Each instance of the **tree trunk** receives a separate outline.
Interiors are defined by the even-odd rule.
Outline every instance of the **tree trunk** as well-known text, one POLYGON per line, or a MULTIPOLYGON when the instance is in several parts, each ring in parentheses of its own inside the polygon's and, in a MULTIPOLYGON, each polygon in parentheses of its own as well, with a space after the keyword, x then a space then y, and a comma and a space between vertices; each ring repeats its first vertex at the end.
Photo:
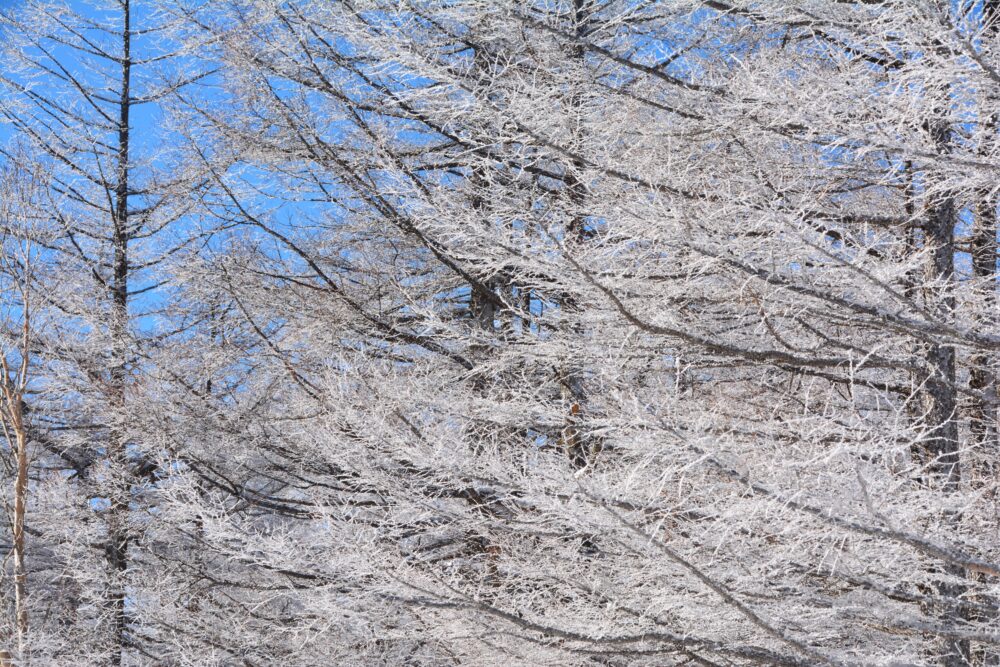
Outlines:
MULTIPOLYGON (((24 296, 21 346, 19 351, 20 361, 16 370, 12 371, 5 356, 0 359, 2 370, 2 412, 3 428, 7 441, 15 455, 14 510, 12 520, 12 550, 14 565, 15 619, 17 657, 25 661, 29 619, 27 603, 28 592, 27 579, 25 526, 28 490, 28 448, 29 440, 25 415, 24 395, 27 384, 30 349, 29 299, 24 296)), ((4 664, 2 654, 0 654, 0 667, 4 664)))
MULTIPOLYGON (((926 416, 931 428, 930 435, 923 446, 929 484, 945 493, 958 492, 961 476, 959 453, 959 433, 957 417, 956 370, 956 352, 954 346, 931 343, 926 356, 929 372, 925 386, 926 416)), ((927 220, 926 243, 932 248, 927 271, 927 281, 942 294, 930 294, 930 308, 941 321, 950 322, 954 316, 956 301, 953 293, 955 244, 954 236, 959 214, 952 193, 943 193, 934 200, 927 220)), ((970 644, 968 640, 946 638, 943 643, 942 667, 963 667, 969 664, 970 644)), ((929 127, 940 155, 949 152, 951 141, 951 127, 945 120, 938 118, 930 122, 929 127)), ((937 586, 939 594, 949 603, 958 602, 967 588, 964 584, 941 580, 937 586)), ((950 624, 961 623, 961 612, 950 605, 943 613, 944 619, 950 624)), ((942 569, 945 576, 965 578, 964 568, 947 563, 942 569)), ((949 512, 948 521, 958 521, 959 517, 949 512)))
MULTIPOLYGON (((565 425, 561 435, 562 445, 573 468, 581 469, 593 463, 599 448, 598 444, 594 437, 581 432, 578 423, 586 412, 587 396, 579 363, 570 358, 565 360, 562 374, 563 400, 568 406, 565 425)), ((587 217, 584 213, 586 195, 584 183, 579 179, 579 173, 587 166, 578 158, 567 165, 567 173, 565 181, 572 216, 567 234, 567 242, 570 246, 586 242, 593 234, 587 223, 587 217)), ((570 114, 570 149, 577 155, 583 155, 582 141, 584 133, 580 116, 583 101, 578 86, 571 83, 572 91, 567 97, 566 111, 570 114)), ((586 0, 573 0, 572 23, 572 33, 577 40, 585 37, 588 18, 586 0)), ((573 67, 584 67, 584 48, 577 42, 569 47, 569 61, 573 67)), ((573 301, 569 298, 563 298, 563 307, 570 307, 573 301)), ((570 76, 575 77, 577 72, 571 71, 570 76)), ((577 327, 576 334, 583 334, 577 327)))
POLYGON ((111 616, 112 642, 110 664, 121 665, 126 626, 126 605, 125 580, 128 568, 130 481, 128 473, 125 392, 127 376, 128 324, 128 302, 129 186, 130 94, 131 55, 130 51, 131 29, 129 0, 123 0, 122 7, 124 22, 122 35, 121 90, 119 105, 118 146, 118 168, 113 215, 113 279, 111 285, 111 329, 113 364, 110 373, 109 405, 111 416, 108 451, 111 479, 109 503, 107 559, 109 568, 109 582, 107 602, 111 616))
MULTIPOLYGON (((28 487, 28 437, 24 414, 23 391, 26 360, 22 359, 22 367, 14 378, 7 365, 6 360, 2 361, 3 375, 4 430, 15 457, 14 510, 12 520, 12 552, 14 565, 15 623, 17 655, 24 659, 29 620, 27 602, 27 579, 25 531, 25 523, 28 487)), ((0 654, 0 667, 7 663, 3 661, 11 657, 7 651, 0 654)))
MULTIPOLYGON (((984 301, 977 324, 985 331, 996 324, 995 309, 997 304, 996 291, 997 233, 996 198, 988 190, 979 193, 971 242, 972 272, 977 284, 982 286, 984 293, 984 301)), ((970 387, 980 392, 981 396, 974 404, 970 425, 974 443, 986 463, 979 474, 986 483, 991 483, 996 473, 994 462, 998 447, 998 402, 994 361, 988 354, 976 354, 970 361, 970 387)), ((985 0, 982 7, 984 32, 985 36, 996 37, 1000 16, 1000 0, 985 0)), ((981 100, 985 142, 995 135, 997 130, 997 115, 992 109, 994 101, 988 98, 981 100)))
POLYGON ((17 407, 12 409, 12 422, 16 443, 16 472, 13 538, 15 599, 16 619, 18 642, 18 652, 23 657, 28 628, 27 591, 27 572, 25 560, 25 539, 24 532, 28 486, 28 457, 27 452, 28 440, 23 417, 23 403, 17 399, 17 407))

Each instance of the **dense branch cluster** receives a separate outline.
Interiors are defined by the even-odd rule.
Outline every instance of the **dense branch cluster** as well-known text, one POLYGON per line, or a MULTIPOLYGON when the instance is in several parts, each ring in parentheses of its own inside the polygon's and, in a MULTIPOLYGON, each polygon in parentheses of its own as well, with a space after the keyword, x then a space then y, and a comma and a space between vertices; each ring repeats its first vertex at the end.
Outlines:
POLYGON ((1000 302, 997 291, 1000 64, 1000 3, 995 0, 102 0, 19 0, 1 9, 0 282, 2 469, 0 665, 157 665, 1000 665, 1000 302))

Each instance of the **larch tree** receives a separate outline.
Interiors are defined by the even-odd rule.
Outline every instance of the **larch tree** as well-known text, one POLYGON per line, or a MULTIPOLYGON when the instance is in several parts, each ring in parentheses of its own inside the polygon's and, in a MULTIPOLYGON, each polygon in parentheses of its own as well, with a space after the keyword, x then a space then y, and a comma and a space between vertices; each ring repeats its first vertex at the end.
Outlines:
POLYGON ((625 665, 1000 665, 1000 526, 997 502, 997 101, 1000 97, 1000 37, 994 0, 508 0, 172 0, 141 11, 121 1, 103 15, 51 3, 11 18, 20 67, 7 72, 6 118, 45 162, 44 219, 61 231, 42 245, 33 283, 49 319, 35 340, 30 428, 38 449, 36 556, 28 560, 32 597, 62 603, 75 614, 28 631, 32 655, 57 661, 73 654, 98 664, 625 665), (134 105, 162 105, 163 125, 138 159, 134 105), (57 581, 44 568, 83 567, 72 588, 57 581), (154 92, 129 92, 146 66, 156 72, 154 92), (98 589, 86 579, 101 569, 114 574, 98 589), (57 521, 41 509, 75 507, 57 521))
POLYGON ((23 660, 27 657, 29 622, 27 544, 26 530, 31 481, 29 474, 31 437, 27 401, 31 383, 35 336, 37 330, 33 270, 37 250, 36 243, 45 241, 45 225, 40 223, 41 213, 40 198, 44 174, 32 169, 30 160, 25 159, 22 164, 8 167, 0 176, 0 230, 3 252, 0 262, 0 284, 4 295, 2 328, 0 334, 0 421, 6 446, 4 462, 4 511, 10 522, 6 561, 11 563, 10 577, 3 577, 12 584, 4 589, 4 598, 13 602, 3 621, 3 639, 0 645, 0 663, 9 664, 14 657, 23 660))
MULTIPOLYGON (((341 541, 373 540, 371 564, 356 585, 400 604, 407 622, 374 648, 488 663, 498 651, 525 664, 572 662, 595 656, 623 662, 721 659, 772 664, 852 663, 869 659, 956 664, 992 659, 990 624, 996 551, 978 529, 995 530, 994 508, 971 469, 983 452, 968 436, 996 338, 970 325, 996 282, 981 268, 969 276, 968 222, 991 192, 993 133, 976 131, 975 99, 990 99, 990 8, 942 3, 416 3, 304 3, 213 6, 196 21, 215 34, 245 111, 206 123, 229 153, 217 193, 265 254, 241 287, 261 281, 253 319, 271 321, 259 331, 330 436, 322 452, 356 479, 380 512, 353 510, 356 491, 320 499, 324 482, 296 471, 299 492, 348 515, 321 523, 341 541), (564 436, 579 432, 599 441, 586 465, 566 465, 564 436), (324 350, 316 329, 344 326, 356 316, 368 323, 363 344, 344 331, 324 350), (559 403, 568 377, 587 381, 587 410, 559 403), (321 293, 355 314, 346 319, 318 308, 321 293), (469 299, 480 323, 470 328, 452 314, 469 299), (513 337, 494 330, 504 311, 519 316, 513 337), (413 641, 413 623, 436 628, 437 643, 413 641), (496 284, 522 286, 529 299, 518 304, 496 284), (270 196, 260 198, 261 170, 272 173, 270 196), (302 292, 283 309, 273 294, 302 292)), ((314 580, 339 580, 308 559, 294 570, 314 580)))
MULTIPOLYGON (((142 597, 141 560, 131 556, 133 545, 141 544, 150 490, 160 476, 160 454, 143 439, 141 379, 147 349, 170 332, 169 314, 160 309, 171 282, 165 266, 198 238, 200 231, 184 222, 197 176, 174 166, 165 133, 159 129, 162 99, 200 76, 171 43, 171 26, 152 3, 114 0, 104 3, 19 2, 3 9, 4 59, 0 110, 9 136, 49 174, 39 216, 56 231, 40 243, 31 287, 39 307, 55 322, 31 344, 45 370, 36 380, 39 389, 32 423, 49 460, 45 464, 55 504, 39 508, 37 539, 58 563, 39 574, 40 585, 59 589, 61 596, 47 626, 35 632, 37 649, 50 659, 94 661, 119 665, 127 653, 143 650, 143 630, 130 626, 131 604, 142 597)), ((14 165, 20 156, 8 150, 3 155, 14 165)))

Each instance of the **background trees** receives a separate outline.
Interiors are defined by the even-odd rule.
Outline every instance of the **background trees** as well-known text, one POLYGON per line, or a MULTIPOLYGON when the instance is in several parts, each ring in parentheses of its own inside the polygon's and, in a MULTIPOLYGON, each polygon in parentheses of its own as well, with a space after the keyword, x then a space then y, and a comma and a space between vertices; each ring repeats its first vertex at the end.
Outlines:
POLYGON ((38 488, 38 545, 78 545, 63 561, 90 573, 111 568, 102 594, 84 574, 70 595, 32 574, 77 620, 50 627, 35 655, 142 664, 769 664, 997 664, 996 349, 996 9, 991 2, 668 2, 458 3, 230 2, 115 7, 142 29, 116 22, 115 38, 150 38, 148 62, 81 40, 92 14, 50 10, 46 33, 34 31, 19 57, 36 58, 41 33, 112 64, 111 95, 78 85, 73 67, 45 65, 56 81, 35 91, 11 73, 8 115, 24 141, 37 142, 56 185, 39 210, 62 231, 43 252, 47 272, 33 283, 58 313, 59 339, 38 339, 38 444, 69 472, 38 488), (141 100, 164 101, 164 123, 148 126, 150 162, 121 158, 137 123, 120 114, 141 100), (153 93, 133 95, 117 76, 160 63, 153 93), (61 639, 103 632, 117 638, 109 644, 54 648, 61 639), (98 517, 107 525, 68 541, 61 535, 98 517), (78 107, 52 97, 63 85, 84 95, 78 107))

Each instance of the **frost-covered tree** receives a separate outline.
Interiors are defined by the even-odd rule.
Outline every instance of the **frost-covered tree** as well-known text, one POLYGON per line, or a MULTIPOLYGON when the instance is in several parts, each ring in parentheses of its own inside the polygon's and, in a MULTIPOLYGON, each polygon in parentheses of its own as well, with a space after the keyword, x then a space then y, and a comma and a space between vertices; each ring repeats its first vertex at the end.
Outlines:
MULTIPOLYGON (((88 470, 39 486, 40 499, 65 491, 76 513, 55 521, 65 531, 93 516, 130 517, 126 586, 120 590, 119 647, 86 659, 137 664, 704 665, 999 665, 1000 526, 997 521, 997 123, 1000 6, 991 0, 213 0, 159 2, 143 19, 170 27, 160 49, 180 53, 177 72, 158 70, 166 137, 135 186, 135 216, 163 219, 147 243, 134 237, 125 266, 168 282, 126 304, 128 353, 123 404, 93 397, 100 377, 116 387, 113 363, 89 380, 39 344, 39 400, 53 456, 89 451, 88 470), (94 493, 83 477, 117 479, 127 495, 116 516, 111 493, 94 493), (127 438, 115 440, 115 414, 127 416, 127 438)), ((44 115, 9 106, 8 118, 30 138, 89 111, 46 101, 53 88, 19 90, 44 115)), ((111 271, 116 246, 77 218, 44 257, 87 257, 111 271)), ((118 211, 58 185, 61 170, 87 151, 51 152, 55 220, 88 200, 106 230, 118 211)), ((80 342, 51 349, 95 351, 97 336, 109 336, 115 319, 57 318, 62 339, 80 342)), ((36 656, 71 655, 56 642, 98 631, 99 615, 47 630, 36 656)), ((82 271, 66 282, 42 282, 57 309, 79 302, 82 271)), ((83 547, 72 562, 100 568, 83 547)), ((81 580, 74 609, 88 615, 81 580)), ((111 139, 108 168, 86 174, 115 174, 111 139)), ((42 530, 37 544, 60 543, 42 530)))
POLYGON ((344 589, 326 603, 352 609, 335 635, 354 633, 368 660, 413 660, 569 664, 592 658, 628 664, 669 659, 799 664, 893 661, 952 664, 994 661, 995 518, 989 370, 997 340, 987 323, 995 289, 992 92, 993 8, 979 3, 460 3, 362 3, 218 4, 196 14, 231 71, 228 94, 205 128, 218 137, 215 205, 244 227, 259 258, 240 282, 246 313, 318 427, 306 430, 309 467, 281 463, 279 476, 316 506, 317 528, 340 551, 372 550, 347 578, 314 554, 294 558, 284 544, 271 557, 299 575, 344 589), (314 461, 325 460, 352 484, 330 484, 314 461))
POLYGON ((27 522, 29 542, 46 551, 37 572, 30 572, 29 608, 38 608, 22 662, 32 653, 40 660, 121 664, 124 653, 142 652, 144 631, 129 621, 144 586, 156 581, 129 552, 143 546, 143 527, 155 509, 148 499, 165 470, 158 468, 162 455, 144 433, 144 360, 175 324, 162 307, 172 285, 166 267, 200 237, 202 231, 185 219, 199 177, 177 166, 162 123, 161 100, 201 76, 192 59, 178 52, 169 19, 158 12, 156 3, 117 1, 102 3, 20 2, 5 6, 0 17, 4 43, 0 106, 5 135, 13 142, 3 155, 12 170, 27 160, 44 178, 34 214, 44 234, 30 240, 36 250, 30 280, 23 288, 48 326, 30 342, 39 367, 33 378, 29 436, 39 449, 35 462, 38 487, 27 522))

